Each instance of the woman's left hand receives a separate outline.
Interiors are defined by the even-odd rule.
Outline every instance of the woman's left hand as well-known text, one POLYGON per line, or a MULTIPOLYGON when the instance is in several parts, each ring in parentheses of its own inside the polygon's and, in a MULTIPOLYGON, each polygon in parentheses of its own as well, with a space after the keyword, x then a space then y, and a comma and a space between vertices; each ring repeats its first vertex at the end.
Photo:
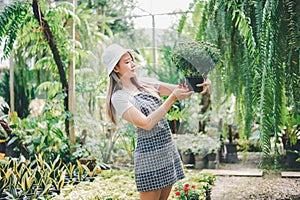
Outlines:
POLYGON ((210 93, 210 88, 211 82, 209 78, 207 77, 203 83, 195 85, 198 87, 203 87, 203 90, 199 93, 202 94, 210 93))

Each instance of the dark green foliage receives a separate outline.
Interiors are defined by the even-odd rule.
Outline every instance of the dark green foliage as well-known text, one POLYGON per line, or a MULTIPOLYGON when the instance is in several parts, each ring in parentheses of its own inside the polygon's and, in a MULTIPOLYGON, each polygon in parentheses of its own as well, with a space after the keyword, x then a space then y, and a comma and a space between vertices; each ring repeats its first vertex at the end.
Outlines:
POLYGON ((3 53, 4 53, 3 58, 5 59, 9 57, 11 51, 12 51, 14 43, 17 38, 19 30, 24 24, 23 21, 27 13, 29 8, 29 4, 24 2, 13 2, 4 8, 4 9, 0 14, 0 43, 2 43, 5 39, 5 43, 3 53))
POLYGON ((300 115, 299 111, 300 109, 300 72, 299 67, 300 59, 299 55, 300 51, 300 15, 299 17, 300 9, 300 3, 296 0, 288 0, 283 4, 283 8, 285 12, 284 19, 288 22, 280 28, 287 33, 286 40, 286 47, 285 45, 286 50, 285 54, 286 54, 286 69, 287 75, 286 81, 287 95, 291 98, 288 98, 288 103, 294 105, 294 111, 298 111, 298 115, 300 115))
MULTIPOLYGON (((78 5, 87 3, 88 7, 92 9, 99 14, 108 18, 112 18, 112 20, 107 21, 103 21, 108 24, 106 25, 110 28, 106 29, 104 29, 105 34, 110 35, 110 31, 111 31, 115 34, 129 31, 133 29, 133 24, 132 20, 128 17, 125 16, 131 16, 131 10, 133 10, 133 6, 125 1, 119 0, 110 0, 112 1, 104 0, 93 0, 95 1, 87 0, 79 0, 78 5)), ((127 1, 130 2, 135 3, 131 0, 127 1)))
MULTIPOLYGON (((28 108, 29 106, 30 100, 26 94, 28 93, 21 83, 20 77, 19 77, 15 75, 14 78, 15 81, 14 84, 15 102, 15 110, 20 118, 24 118, 28 116, 29 112, 28 108)), ((10 106, 9 79, 9 71, 6 71, 3 77, 2 83, 1 81, 0 84, 0 97, 1 95, 10 106)))

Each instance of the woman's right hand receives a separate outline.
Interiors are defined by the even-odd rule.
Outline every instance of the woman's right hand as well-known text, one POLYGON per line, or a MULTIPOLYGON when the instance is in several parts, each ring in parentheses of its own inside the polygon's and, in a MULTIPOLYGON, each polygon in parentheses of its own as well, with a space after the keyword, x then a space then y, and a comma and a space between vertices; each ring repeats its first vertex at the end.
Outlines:
POLYGON ((202 84, 198 84, 195 86, 199 87, 203 87, 203 91, 199 93, 202 94, 210 93, 210 89, 211 83, 210 79, 207 77, 206 77, 204 82, 202 84))
POLYGON ((187 86, 183 86, 179 85, 178 87, 174 89, 171 95, 175 98, 177 99, 175 100, 183 100, 191 97, 191 95, 195 92, 193 91, 189 91, 189 90, 187 86))

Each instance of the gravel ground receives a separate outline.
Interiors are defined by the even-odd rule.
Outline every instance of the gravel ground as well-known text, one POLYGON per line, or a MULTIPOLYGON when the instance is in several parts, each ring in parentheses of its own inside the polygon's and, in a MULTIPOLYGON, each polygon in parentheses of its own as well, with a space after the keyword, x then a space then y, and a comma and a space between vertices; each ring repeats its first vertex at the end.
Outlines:
MULTIPOLYGON (((244 199, 267 200, 300 200, 300 178, 281 178, 279 174, 270 173, 262 175, 264 177, 248 177, 226 176, 217 176, 216 181, 211 193, 211 200, 235 200, 244 199)), ((258 163, 259 159, 259 155, 254 153, 248 153, 246 158, 244 154, 238 154, 238 162, 233 164, 227 164, 221 163, 218 168, 221 169, 228 169, 241 170, 249 168, 257 168, 258 163)))

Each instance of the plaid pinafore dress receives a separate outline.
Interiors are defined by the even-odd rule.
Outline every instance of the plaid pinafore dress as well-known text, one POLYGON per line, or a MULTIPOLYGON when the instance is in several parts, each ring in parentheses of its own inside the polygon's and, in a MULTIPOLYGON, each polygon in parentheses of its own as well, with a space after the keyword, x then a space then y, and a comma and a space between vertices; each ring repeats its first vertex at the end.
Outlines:
MULTIPOLYGON (((185 177, 180 157, 173 140, 169 126, 165 117, 156 124, 153 129, 149 131, 139 128, 137 128, 137 143, 134 155, 134 163, 135 179, 138 192, 143 192, 160 189, 172 185, 177 181, 185 177)), ((162 100, 146 92, 142 92, 134 96, 135 100, 135 105, 141 112, 147 116, 158 108, 162 104, 162 100)))

